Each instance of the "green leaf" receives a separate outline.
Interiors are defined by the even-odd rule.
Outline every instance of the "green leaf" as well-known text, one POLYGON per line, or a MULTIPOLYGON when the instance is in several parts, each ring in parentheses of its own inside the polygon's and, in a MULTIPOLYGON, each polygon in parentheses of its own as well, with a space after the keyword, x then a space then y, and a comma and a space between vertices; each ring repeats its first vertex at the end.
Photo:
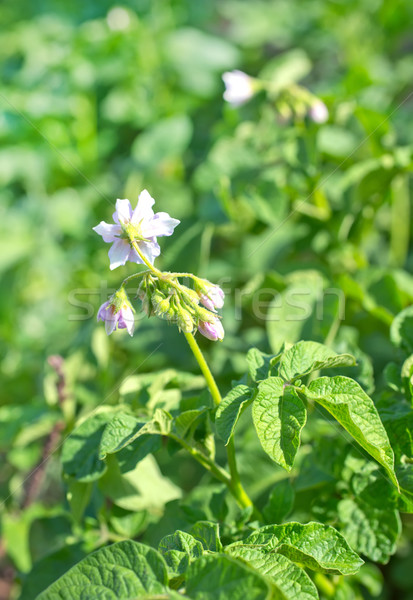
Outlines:
POLYGON ((279 523, 289 514, 293 507, 295 494, 294 489, 288 480, 282 480, 276 484, 271 493, 268 501, 263 510, 264 517, 268 523, 279 523))
POLYGON ((68 480, 68 487, 67 498, 72 516, 77 523, 81 522, 84 513, 89 503, 91 496, 93 486, 92 482, 85 483, 72 479, 68 480))
POLYGON ((132 147, 132 154, 138 163, 147 167, 154 167, 163 161, 179 156, 185 151, 191 139, 193 128, 191 120, 188 115, 177 115, 161 120, 139 135, 136 139, 132 147))
POLYGON ((300 443, 300 433, 306 421, 306 408, 294 391, 284 387, 284 381, 278 377, 272 377, 261 382, 258 387, 258 393, 254 402, 252 411, 254 424, 262 447, 273 460, 288 471, 292 468, 293 462, 300 443))
POLYGON ((335 322, 342 308, 342 295, 332 294, 323 277, 319 272, 311 270, 303 270, 294 272, 287 277, 287 288, 275 296, 269 305, 266 321, 268 335, 272 350, 278 353, 283 344, 290 343, 295 343, 302 339, 324 342, 328 333, 335 322))
POLYGON ((185 436, 190 435, 200 418, 209 409, 205 408, 200 409, 193 409, 185 411, 175 418, 174 424, 174 428, 177 434, 180 438, 184 438, 185 436))
POLYGON ((338 504, 338 517, 342 525, 341 530, 352 547, 358 552, 379 563, 387 563, 391 556, 396 550, 397 542, 401 532, 401 524, 398 510, 386 509, 385 504, 383 509, 376 508, 359 497, 342 499, 338 504))
POLYGON ((250 378, 252 383, 268 378, 270 374, 271 362, 274 357, 270 354, 266 354, 262 352, 256 348, 250 348, 247 353, 246 358, 248 366, 248 374, 250 378))
POLYGON ((194 600, 240 600, 244 598, 251 600, 268 600, 271 596, 269 586, 263 577, 256 571, 239 561, 227 555, 217 555, 203 556, 191 564, 187 572, 186 581, 186 593, 194 600))
POLYGON ((37 600, 46 600, 94 598, 125 600, 150 594, 161 594, 167 590, 166 586, 168 581, 166 565, 162 557, 156 550, 134 541, 123 541, 98 550, 73 567, 38 596, 37 600))
POLYGON ((130 439, 134 440, 137 436, 136 435, 145 424, 129 414, 125 413, 119 413, 113 417, 111 421, 106 425, 101 439, 99 451, 99 458, 104 459, 107 454, 116 453, 129 444, 130 439))
POLYGON ((351 549, 345 539, 337 530, 330 526, 314 522, 304 524, 292 522, 281 525, 270 525, 263 527, 243 541, 235 543, 238 545, 258 547, 266 552, 273 552, 274 550, 295 562, 316 571, 324 573, 331 573, 347 575, 355 573, 363 563, 359 556, 351 549))
POLYGON ((398 314, 396 316, 391 324, 390 333, 390 337, 392 341, 396 346, 401 347, 408 351, 409 353, 413 353, 413 306, 409 306, 398 314))
POLYGON ((114 504, 126 510, 135 511, 146 509, 153 509, 162 510, 167 502, 181 497, 181 490, 175 484, 162 474, 154 457, 150 455, 141 460, 134 469, 125 473, 121 473, 116 457, 108 454, 108 470, 99 482, 99 487, 107 498, 111 500, 114 504))
POLYGON ((193 525, 190 531, 193 537, 200 541, 203 545, 204 549, 213 552, 221 552, 223 548, 220 538, 219 531, 219 524, 207 521, 199 521, 193 525))
POLYGON ((354 133, 347 128, 342 127, 335 125, 326 125, 320 129, 317 136, 317 144, 319 151, 337 157, 344 157, 354 152, 357 148, 358 140, 354 133))
POLYGON ((73 431, 63 444, 61 459, 64 472, 68 475, 82 482, 89 482, 100 478, 106 470, 106 465, 99 457, 99 446, 107 422, 113 417, 113 413, 98 413, 89 418, 73 431))
POLYGON ((204 551, 202 543, 194 538, 191 534, 177 530, 174 534, 165 536, 159 543, 158 551, 162 554, 168 566, 170 577, 176 577, 185 573, 189 566, 190 562, 202 556, 204 551))
POLYGON ((104 429, 100 445, 99 456, 102 460, 106 455, 118 452, 135 441, 139 437, 148 435, 169 435, 172 425, 172 419, 171 415, 162 409, 156 409, 153 417, 150 421, 143 423, 134 417, 126 413, 122 413, 114 417, 104 429))
POLYGON ((222 438, 227 446, 234 431, 239 418, 243 410, 251 399, 254 391, 246 385, 239 385, 234 388, 223 398, 216 411, 215 422, 218 435, 222 438))
POLYGON ((401 492, 401 496, 398 500, 398 506, 400 511, 403 512, 413 514, 413 464, 402 464, 397 467, 397 476, 400 483, 401 492))
POLYGON ((280 361, 279 370, 279 375, 287 381, 291 381, 315 371, 326 368, 334 367, 351 366, 355 366, 355 358, 349 354, 338 354, 326 346, 317 342, 305 341, 300 341, 283 353, 280 361))
POLYGON ((116 456, 121 473, 126 473, 134 469, 138 463, 144 459, 145 457, 158 451, 162 446, 162 439, 160 435, 144 434, 135 439, 133 443, 126 446, 119 451, 116 456))
POLYGON ((394 469, 394 455, 386 432, 373 401, 355 381, 346 377, 337 376, 332 378, 324 377, 314 380, 308 387, 309 396, 323 406, 352 436, 367 452, 385 468, 394 484, 399 487, 394 469))
POLYGON ((297 82, 305 77, 310 72, 312 67, 311 62, 306 53, 300 49, 296 49, 284 52, 280 55, 268 62, 260 73, 260 78, 268 81, 273 92, 279 91, 292 84, 297 82))
POLYGON ((240 558, 246 561, 252 567, 271 581, 273 588, 273 598, 277 600, 313 600, 319 598, 317 590, 313 582, 304 570, 295 564, 289 559, 281 554, 274 552, 266 552, 265 550, 248 546, 239 546, 235 545, 228 548, 232 556, 240 558))

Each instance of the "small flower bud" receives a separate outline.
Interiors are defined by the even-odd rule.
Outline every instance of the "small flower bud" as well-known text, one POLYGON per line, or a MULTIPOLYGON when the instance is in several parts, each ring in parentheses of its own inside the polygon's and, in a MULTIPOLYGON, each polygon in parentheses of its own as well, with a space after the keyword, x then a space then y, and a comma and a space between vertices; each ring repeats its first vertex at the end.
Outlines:
POLYGON ((213 322, 206 322, 200 321, 198 325, 198 331, 204 336, 209 339, 213 341, 219 341, 223 340, 225 333, 221 322, 217 316, 213 322))
POLYGON ((308 114, 311 120, 316 123, 320 124, 324 123, 328 120, 329 114, 328 110, 325 104, 321 100, 317 99, 311 106, 308 114))
POLYGON ((209 322, 213 322, 216 318, 215 314, 204 308, 199 306, 196 310, 197 317, 202 321, 209 322))
POLYGON ((223 307, 225 294, 221 288, 217 285, 215 285, 206 280, 203 280, 198 278, 194 280, 195 289, 199 296, 201 302, 208 310, 214 311, 223 307))
POLYGON ((116 329, 127 329, 128 333, 132 336, 134 331, 134 320, 133 309, 130 303, 127 295, 124 289, 120 288, 107 302, 103 303, 99 309, 96 320, 105 322, 106 333, 109 335, 116 329))
POLYGON ((177 323, 179 328, 183 331, 187 333, 192 333, 194 329, 195 325, 192 317, 190 313, 186 310, 181 307, 177 312, 177 323))

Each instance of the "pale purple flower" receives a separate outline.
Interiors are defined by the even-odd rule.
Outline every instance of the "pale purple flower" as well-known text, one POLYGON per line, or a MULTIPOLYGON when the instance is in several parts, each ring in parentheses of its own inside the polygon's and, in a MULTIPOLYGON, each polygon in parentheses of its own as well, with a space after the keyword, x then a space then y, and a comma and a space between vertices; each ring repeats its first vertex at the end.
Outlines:
POLYGON ((239 70, 235 70, 223 73, 222 78, 224 82, 226 89, 223 95, 224 99, 225 100, 234 106, 238 106, 246 102, 254 95, 255 91, 252 78, 245 73, 239 70))
POLYGON ((221 309, 224 304, 224 299, 225 295, 223 291, 219 286, 215 285, 207 286, 199 294, 201 303, 208 309, 215 312, 215 309, 221 309))
POLYGON ((219 341, 223 340, 225 333, 221 322, 217 316, 213 322, 208 322, 200 321, 198 325, 198 331, 204 336, 209 339, 213 341, 219 341))
POLYGON ((131 235, 140 251, 152 265, 155 259, 160 253, 160 248, 157 242, 157 237, 170 236, 180 221, 171 217, 165 211, 154 214, 152 207, 155 202, 146 189, 140 193, 136 208, 133 210, 128 199, 117 199, 116 204, 116 210, 113 216, 114 224, 108 224, 103 221, 92 229, 100 235, 106 243, 114 243, 109 251, 110 265, 111 270, 125 264, 127 260, 140 264, 145 264, 131 244, 130 237, 131 235))
POLYGON ((134 331, 134 315, 131 306, 126 302, 121 305, 118 311, 112 300, 109 300, 100 306, 97 316, 97 321, 104 321, 106 333, 109 335, 116 329, 127 329, 128 333, 132 336, 134 331))
POLYGON ((329 114, 328 110, 325 104, 321 100, 317 99, 312 105, 309 110, 309 116, 312 121, 319 124, 325 123, 328 120, 329 114))

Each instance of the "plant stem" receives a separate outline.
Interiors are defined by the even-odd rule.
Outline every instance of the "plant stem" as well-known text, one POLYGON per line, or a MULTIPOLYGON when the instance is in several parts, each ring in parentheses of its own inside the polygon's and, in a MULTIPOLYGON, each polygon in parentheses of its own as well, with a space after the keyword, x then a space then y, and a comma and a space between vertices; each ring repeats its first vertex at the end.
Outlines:
POLYGON ((183 439, 173 435, 168 435, 178 443, 196 460, 203 466, 208 470, 218 479, 229 487, 231 483, 231 478, 227 471, 219 466, 211 459, 185 442, 183 439))
POLYGON ((145 265, 156 275, 161 278, 163 278, 163 273, 151 264, 141 251, 138 246, 137 242, 130 238, 130 242, 137 253, 145 265))
POLYGON ((328 598, 335 598, 335 587, 329 580, 326 576, 321 573, 315 573, 314 578, 314 582, 319 590, 328 598))
MULTIPOLYGON (((253 507, 253 503, 245 491, 242 485, 237 468, 236 462, 235 449, 233 438, 232 436, 227 446, 227 453, 230 476, 229 481, 226 481, 227 486, 241 508, 253 507)), ((205 378, 213 399, 215 406, 218 406, 222 399, 221 395, 218 388, 215 380, 203 355, 192 333, 184 333, 190 347, 196 359, 205 378)), ((257 510, 254 510, 255 516, 258 516, 257 510)))
POLYGON ((192 333, 187 333, 183 332, 193 353, 196 359, 205 378, 213 399, 214 405, 218 406, 222 399, 218 388, 214 378, 204 357, 199 346, 192 333))

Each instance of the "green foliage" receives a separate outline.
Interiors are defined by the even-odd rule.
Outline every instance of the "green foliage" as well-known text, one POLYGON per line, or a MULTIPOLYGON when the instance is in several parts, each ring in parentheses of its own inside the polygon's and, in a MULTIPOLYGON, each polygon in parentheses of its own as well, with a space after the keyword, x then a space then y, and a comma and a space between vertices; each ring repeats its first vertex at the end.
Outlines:
POLYGON ((349 546, 343 536, 332 527, 316 523, 301 524, 292 522, 281 525, 269 525, 264 527, 252 534, 240 544, 244 546, 258 547, 265 552, 278 552, 293 561, 321 573, 332 573, 348 575, 357 572, 363 562, 359 557, 349 546))
POLYGON ((306 422, 307 416, 305 406, 293 389, 284 388, 284 381, 279 377, 272 377, 261 382, 258 387, 258 393, 253 405, 253 419, 257 434, 264 449, 274 461, 287 470, 291 470, 300 441, 300 433, 306 422))
MULTIPOLYGON (((411 238, 413 145, 409 97, 413 68, 408 49, 413 10, 411 0, 342 2, 165 0, 161 2, 30 2, 19 0, 2 6, 0 40, 2 86, 0 114, 0 261, 1 286, 0 493, 0 591, 13 600, 33 600, 37 597, 283 598, 410 598, 412 586, 413 440, 413 291, 411 238), (135 272, 131 264, 109 272, 107 251, 90 229, 101 220, 109 221, 115 198, 135 200, 144 187, 155 197, 157 211, 166 211, 182 221, 173 237, 160 241, 159 269, 191 271, 221 284, 225 292, 223 343, 200 342, 224 399, 216 408, 183 338, 163 322, 145 317, 134 299, 137 321, 133 340, 116 333, 109 338, 95 322, 96 311, 123 277, 135 272), (222 72, 239 68, 269 84, 249 102, 235 109, 223 100, 222 72), (326 123, 313 123, 301 103, 306 93, 322 99, 330 112, 326 123), (316 542, 325 535, 351 562, 333 568, 316 542), (232 482, 231 451, 254 509, 236 501, 238 484, 232 482), (271 536, 262 547, 244 543, 253 535, 271 536), (324 559, 322 570, 346 571, 346 577, 310 571, 324 559), (101 568, 106 587, 90 590, 101 568), (357 553, 367 561, 356 574, 357 553), (141 588, 140 568, 150 575, 141 588), (297 88, 304 96, 292 103, 297 88)), ((131 281, 127 289, 132 300, 137 288, 131 281)))
POLYGON ((74 598, 93 597, 128 599, 135 596, 142 597, 152 594, 163 594, 167 581, 167 571, 165 562, 159 554, 153 549, 133 541, 124 541, 102 549, 87 557, 71 569, 46 590, 38 596, 38 600, 49 600, 68 597, 74 598))

